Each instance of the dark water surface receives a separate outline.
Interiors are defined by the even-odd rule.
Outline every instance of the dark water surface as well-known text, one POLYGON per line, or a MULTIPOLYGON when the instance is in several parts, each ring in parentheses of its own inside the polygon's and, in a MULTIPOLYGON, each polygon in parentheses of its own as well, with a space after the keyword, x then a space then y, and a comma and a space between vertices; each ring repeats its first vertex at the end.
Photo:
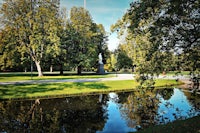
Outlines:
POLYGON ((0 100, 0 132, 10 133, 17 132, 33 132, 40 133, 38 132, 75 133, 106 132, 110 133, 121 132, 119 133, 135 131, 145 128, 147 128, 152 125, 164 124, 179 119, 186 119, 200 114, 200 96, 187 92, 185 92, 180 89, 166 89, 162 90, 158 90, 154 92, 150 91, 142 92, 132 92, 114 93, 94 95, 84 96, 67 97, 63 98, 45 99, 23 100, 0 100))

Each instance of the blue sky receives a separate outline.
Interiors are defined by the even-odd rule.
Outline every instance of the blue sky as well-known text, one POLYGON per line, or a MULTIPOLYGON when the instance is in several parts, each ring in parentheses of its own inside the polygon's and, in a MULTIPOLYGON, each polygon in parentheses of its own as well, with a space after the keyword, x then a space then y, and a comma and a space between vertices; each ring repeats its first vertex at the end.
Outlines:
MULTIPOLYGON (((104 25, 106 31, 110 33, 110 26, 115 23, 118 19, 120 19, 129 7, 130 3, 134 0, 86 0, 86 8, 90 13, 95 23, 102 24, 104 25)), ((61 4, 60 2, 61 7, 66 7, 68 11, 69 11, 71 7, 76 6, 80 7, 81 5, 83 8, 84 4, 84 0, 61 0, 61 4)), ((119 41, 117 38, 117 37, 116 33, 113 33, 109 36, 108 47, 111 50, 113 50, 118 47, 119 41)))

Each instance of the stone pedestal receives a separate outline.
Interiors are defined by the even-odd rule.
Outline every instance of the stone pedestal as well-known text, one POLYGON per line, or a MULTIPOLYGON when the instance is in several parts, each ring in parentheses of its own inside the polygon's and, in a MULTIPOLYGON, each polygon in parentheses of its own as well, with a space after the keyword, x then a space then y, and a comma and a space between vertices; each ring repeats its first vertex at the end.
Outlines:
POLYGON ((105 64, 99 64, 97 73, 100 74, 105 74, 104 65, 105 64))

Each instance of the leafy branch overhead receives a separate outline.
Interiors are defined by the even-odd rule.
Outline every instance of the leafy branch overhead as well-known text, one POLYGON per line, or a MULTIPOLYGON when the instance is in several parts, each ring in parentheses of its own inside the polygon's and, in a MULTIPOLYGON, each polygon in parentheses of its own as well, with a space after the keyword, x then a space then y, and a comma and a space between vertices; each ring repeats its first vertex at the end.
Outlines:
POLYGON ((181 1, 173 0, 168 1, 166 0, 157 0, 153 1, 145 0, 140 0, 142 1, 131 2, 130 7, 121 19, 111 26, 111 31, 116 32, 117 30, 119 38, 124 41, 122 41, 121 45, 126 45, 123 47, 132 47, 132 49, 126 49, 126 53, 133 53, 131 58, 136 67, 136 71, 139 76, 146 77, 141 79, 148 79, 155 75, 159 74, 164 71, 173 70, 188 70, 192 72, 190 73, 195 73, 199 74, 200 66, 200 28, 200 10, 199 6, 200 4, 198 0, 179 0, 181 1))

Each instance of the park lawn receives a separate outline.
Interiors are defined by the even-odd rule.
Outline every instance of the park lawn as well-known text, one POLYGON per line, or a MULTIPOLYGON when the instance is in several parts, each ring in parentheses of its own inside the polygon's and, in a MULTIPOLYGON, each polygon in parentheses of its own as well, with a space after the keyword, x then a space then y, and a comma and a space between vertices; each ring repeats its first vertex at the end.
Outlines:
POLYGON ((41 77, 39 77, 38 78, 37 73, 33 73, 31 77, 31 74, 29 73, 0 73, 0 82, 14 82, 19 81, 36 80, 57 80, 74 79, 78 79, 95 78, 105 78, 112 77, 116 76, 114 74, 98 75, 93 74, 89 75, 88 74, 86 75, 69 75, 71 74, 63 75, 57 75, 53 73, 54 74, 47 74, 41 77))
MULTIPOLYGON (((121 81, 111 81, 91 82, 75 82, 55 83, 35 84, 12 85, 1 85, 0 88, 0 99, 7 99, 28 98, 43 98, 56 97, 72 95, 76 95, 85 94, 83 95, 89 94, 102 93, 114 91, 121 91, 134 90, 138 84, 135 80, 123 80, 121 81)), ((158 87, 163 87, 167 85, 168 86, 181 84, 181 82, 177 82, 174 80, 163 80, 159 79, 158 81, 157 79, 155 86, 158 87)))
MULTIPOLYGON (((70 72, 66 71, 65 74, 66 75, 59 75, 59 72, 51 72, 53 73, 48 72, 44 72, 44 76, 43 77, 39 77, 37 76, 37 72, 33 72, 32 74, 29 72, 16 72, 0 73, 0 82, 14 82, 19 81, 36 80, 58 80, 73 79, 77 79, 94 78, 102 78, 115 77, 116 75, 117 74, 112 74, 98 75, 94 73, 96 72, 90 73, 92 72, 87 73, 83 73, 83 75, 76 75, 76 73, 74 72, 70 72)), ((169 75, 176 75, 177 71, 170 71, 165 74, 169 75)), ((182 71, 184 72, 180 72, 184 75, 189 75, 189 71, 182 71)))
POLYGON ((181 75, 189 75, 190 73, 190 71, 180 71, 182 72, 176 71, 170 71, 166 72, 166 75, 178 75, 176 74, 181 75))

